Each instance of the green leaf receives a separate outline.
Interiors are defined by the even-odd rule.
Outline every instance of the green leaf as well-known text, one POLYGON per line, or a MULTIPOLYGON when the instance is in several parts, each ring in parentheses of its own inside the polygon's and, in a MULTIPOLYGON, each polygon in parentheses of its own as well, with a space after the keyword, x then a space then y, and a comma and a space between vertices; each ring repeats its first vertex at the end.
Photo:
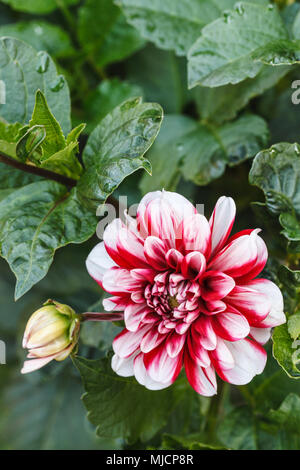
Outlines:
MULTIPOLYGON (((39 14, 45 14, 49 13, 58 8, 59 4, 56 0, 1 0, 2 2, 7 4, 11 6, 15 10, 24 12, 28 13, 39 14)), ((60 0, 60 5, 65 6, 77 4, 79 0, 60 0)))
POLYGON ((249 115, 242 117, 234 122, 218 127, 206 125, 184 116, 171 115, 166 117, 158 138, 148 155, 152 165, 155 179, 144 175, 141 182, 141 188, 144 193, 156 189, 164 188, 174 190, 181 174, 187 179, 200 185, 204 185, 221 176, 225 170, 226 164, 233 166, 248 158, 254 156, 257 151, 267 143, 268 133, 265 122, 257 116, 249 115))
POLYGON ((93 130, 100 121, 102 119, 117 106, 126 100, 133 97, 140 96, 143 94, 142 89, 138 86, 125 81, 121 81, 117 78, 103 80, 100 84, 91 94, 88 98, 85 103, 88 126, 87 128, 88 132, 93 130))
POLYGON ((296 313, 288 318, 287 328, 288 326, 288 332, 292 339, 296 340, 300 335, 300 313, 296 313))
POLYGON ((25 42, 27 43, 37 50, 44 50, 54 57, 65 57, 73 54, 74 50, 72 46, 71 41, 67 33, 59 26, 40 20, 38 21, 22 21, 15 23, 7 24, 0 26, 0 37, 5 36, 10 36, 25 42))
POLYGON ((257 445, 256 430, 254 416, 251 410, 247 406, 242 406, 236 408, 226 416, 224 418, 219 425, 217 435, 220 441, 228 448, 236 450, 257 450, 257 445))
POLYGON ((280 406, 278 410, 271 410, 269 415, 270 419, 282 428, 293 433, 299 434, 300 418, 300 397, 294 393, 290 393, 285 399, 280 406))
POLYGON ((42 152, 41 145, 46 138, 46 131, 45 126, 41 125, 34 125, 29 128, 25 134, 21 137, 16 146, 16 155, 19 160, 26 162, 27 159, 33 162, 39 162, 42 157, 42 152))
POLYGON ((0 121, 0 152, 4 153, 4 154, 13 158, 17 158, 16 153, 16 145, 19 135, 20 130, 22 127, 22 125, 18 123, 12 124, 8 124, 4 122, 0 121))
POLYGON ((275 328, 272 336, 273 344, 273 354, 275 358, 279 364, 291 378, 298 379, 300 376, 300 370, 298 366, 300 361, 299 354, 300 350, 299 348, 300 342, 292 340, 291 336, 289 334, 288 329, 286 324, 279 326, 275 328))
POLYGON ((259 187, 264 192, 268 209, 274 214, 279 214, 283 212, 295 212, 300 216, 300 201, 299 197, 300 191, 300 146, 296 144, 281 143, 275 145, 270 148, 259 153, 254 159, 251 170, 249 174, 249 179, 250 183, 259 187))
POLYGON ((132 443, 139 439, 143 441, 151 439, 165 424, 168 416, 176 404, 174 388, 158 391, 150 391, 138 384, 134 379, 117 376, 111 369, 110 359, 89 360, 76 356, 73 360, 81 375, 86 392, 82 397, 84 404, 88 411, 88 418, 97 428, 97 436, 110 438, 121 437, 132 443))
POLYGON ((300 50, 300 43, 290 40, 287 31, 276 6, 272 5, 262 5, 240 2, 234 11, 228 12, 225 16, 204 27, 199 38, 191 48, 188 55, 188 80, 190 89, 199 84, 212 87, 238 83, 247 78, 253 78, 261 71, 263 62, 275 65, 294 63, 297 59, 295 52, 300 50))
POLYGON ((78 184, 78 189, 82 198, 94 206, 105 202, 106 198, 117 188, 124 178, 138 169, 143 168, 150 172, 150 164, 143 156, 153 142, 160 128, 163 112, 161 107, 154 103, 142 103, 141 98, 134 98, 126 101, 116 108, 103 119, 90 136, 83 153, 83 160, 86 170, 78 184))
POLYGON ((63 149, 52 155, 41 163, 39 166, 40 167, 59 174, 78 180, 82 174, 83 170, 76 156, 76 152, 78 147, 77 141, 72 142, 63 149))
POLYGON ((88 54, 93 56, 97 66, 102 67, 111 63, 122 60, 128 57, 143 46, 144 42, 135 29, 127 23, 119 8, 113 4, 113 0, 86 0, 85 4, 79 9, 79 18, 78 33, 81 44, 88 54))
POLYGON ((136 27, 144 38, 153 42, 161 49, 173 49, 179 55, 184 55, 199 36, 201 29, 207 24, 211 22, 220 16, 223 10, 234 7, 235 0, 201 0, 164 0, 163 2, 159 0, 154 0, 150 2, 146 0, 117 0, 114 2, 121 7, 126 16, 129 23, 136 27))
POLYGON ((288 66, 274 67, 263 66, 261 70, 255 78, 251 79, 249 78, 235 85, 227 85, 213 88, 205 87, 197 87, 195 90, 195 95, 198 111, 202 119, 208 120, 217 124, 221 124, 236 117, 238 111, 245 107, 251 99, 261 94, 276 84, 281 78, 285 76, 290 69, 288 66))
POLYGON ((58 75, 54 64, 49 55, 45 52, 37 52, 30 46, 16 39, 10 38, 0 38, 0 68, 1 80, 5 83, 6 97, 6 104, 0 104, 0 116, 8 122, 28 123, 31 117, 34 108, 36 91, 40 89, 43 93, 52 112, 55 118, 60 124, 65 134, 69 132, 71 127, 70 116, 70 99, 68 86, 63 77, 58 75))
POLYGON ((299 241, 300 239, 300 224, 295 215, 296 214, 288 213, 284 213, 280 214, 279 219, 280 223, 284 230, 281 232, 288 240, 293 241, 299 241))
POLYGON ((32 117, 29 123, 29 126, 33 126, 37 125, 44 126, 46 133, 46 139, 41 143, 44 153, 41 160, 46 160, 48 157, 61 150, 66 146, 66 141, 59 123, 55 119, 48 106, 45 97, 39 89, 36 93, 36 99, 32 117))
POLYGON ((17 279, 15 295, 17 299, 27 292, 31 287, 45 276, 52 262, 55 250, 70 243, 81 243, 88 239, 94 232, 96 227, 96 217, 82 207, 77 198, 76 188, 68 195, 65 187, 55 182, 43 180, 28 185, 16 190, 0 201, 0 236, 1 254, 8 262, 17 279))
POLYGON ((299 40, 300 38, 300 10, 299 10, 296 17, 295 18, 292 29, 294 38, 299 40))

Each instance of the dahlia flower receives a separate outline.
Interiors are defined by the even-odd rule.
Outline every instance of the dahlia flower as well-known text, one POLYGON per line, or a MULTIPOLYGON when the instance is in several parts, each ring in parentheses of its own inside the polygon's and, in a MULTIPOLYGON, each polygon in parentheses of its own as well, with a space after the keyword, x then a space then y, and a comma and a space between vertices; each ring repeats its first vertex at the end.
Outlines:
POLYGON ((87 269, 90 274, 111 297, 103 300, 104 310, 123 312, 125 327, 113 341, 112 369, 121 376, 134 376, 139 383, 152 391, 171 386, 184 366, 188 382, 200 394, 208 397, 217 393, 216 373, 222 379, 233 384, 242 385, 250 382, 255 375, 262 372, 266 363, 266 353, 262 345, 269 339, 271 328, 285 322, 282 293, 274 283, 266 279, 257 277, 264 267, 268 257, 266 245, 259 235, 259 229, 244 230, 230 237, 236 210, 233 198, 223 196, 219 199, 209 221, 186 199, 177 193, 156 191, 148 194, 140 202, 135 219, 127 215, 127 224, 116 218, 105 230, 102 242, 93 249, 87 259, 87 269))

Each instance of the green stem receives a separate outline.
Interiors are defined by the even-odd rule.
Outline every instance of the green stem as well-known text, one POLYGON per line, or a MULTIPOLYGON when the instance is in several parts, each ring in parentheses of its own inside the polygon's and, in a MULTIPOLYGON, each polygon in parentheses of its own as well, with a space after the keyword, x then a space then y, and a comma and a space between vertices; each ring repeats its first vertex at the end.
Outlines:
POLYGON ((222 381, 219 385, 218 390, 218 394, 212 398, 208 412, 206 426, 205 431, 207 443, 213 443, 216 439, 216 431, 218 423, 223 414, 224 401, 229 391, 229 384, 222 381))

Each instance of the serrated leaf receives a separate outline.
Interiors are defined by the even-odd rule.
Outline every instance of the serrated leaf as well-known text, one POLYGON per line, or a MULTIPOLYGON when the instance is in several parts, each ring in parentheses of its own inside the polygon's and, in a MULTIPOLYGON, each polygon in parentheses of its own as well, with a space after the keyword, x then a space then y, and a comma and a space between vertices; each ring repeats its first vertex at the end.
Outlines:
POLYGON ((257 433, 254 416, 251 410, 247 406, 242 406, 236 408, 225 417, 220 424, 218 430, 217 435, 220 442, 230 449, 239 450, 257 450, 257 433))
POLYGON ((268 133, 265 122, 257 116, 251 115, 244 116, 234 122, 218 127, 199 123, 188 117, 176 115, 170 115, 166 117, 157 140, 149 153, 149 158, 153 167, 155 178, 151 178, 146 175, 143 176, 140 186, 144 193, 156 189, 163 187, 167 189, 175 189, 181 173, 185 179, 190 180, 200 185, 204 185, 221 176, 227 164, 233 166, 248 158, 254 156, 257 151, 267 143, 268 133))
POLYGON ((0 236, 1 256, 7 260, 17 279, 15 295, 17 299, 27 292, 31 287, 45 276, 52 262, 55 250, 70 243, 81 243, 86 240, 94 233, 97 219, 94 215, 84 209, 78 201, 77 197, 76 188, 71 191, 70 196, 66 191, 65 187, 55 182, 43 180, 21 187, 0 201, 0 236))
POLYGON ((174 388, 158 391, 151 391, 144 388, 133 379, 118 376, 111 370, 110 359, 89 360, 76 356, 73 360, 81 375, 86 392, 82 398, 84 404, 88 411, 88 418, 97 428, 98 437, 121 437, 129 442, 133 443, 139 439, 143 441, 148 440, 156 434, 158 430, 162 428, 176 403, 174 388))
POLYGON ((124 178, 138 169, 143 168, 150 172, 151 167, 148 160, 144 159, 144 154, 152 144, 160 128, 163 112, 161 107, 154 103, 142 103, 141 98, 134 98, 126 101, 116 108, 103 119, 90 136, 83 153, 83 160, 86 170, 78 184, 79 195, 92 206, 104 203, 106 199, 118 186, 124 178))
POLYGON ((288 240, 293 241, 299 241, 300 239, 300 224, 295 215, 296 214, 290 213, 281 213, 279 219, 280 223, 284 230, 281 232, 288 240))
POLYGON ((0 104, 0 116, 9 123, 19 122, 20 123, 28 123, 31 117, 34 107, 36 90, 41 89, 55 118, 60 124, 65 134, 69 132, 71 127, 70 116, 70 99, 68 86, 64 79, 60 80, 60 87, 55 86, 59 77, 57 74, 56 68, 52 60, 48 54, 44 52, 37 52, 30 46, 16 39, 10 38, 0 38, 0 65, 1 79, 5 83, 6 97, 6 104, 0 104))
POLYGON ((281 143, 275 145, 270 148, 259 153, 254 159, 251 170, 249 174, 249 179, 250 183, 259 187, 264 192, 266 199, 266 204, 271 213, 278 214, 285 212, 295 212, 300 215, 300 157, 300 146, 296 144, 281 143))
POLYGON ((282 428, 287 431, 294 433, 299 434, 300 418, 300 397, 294 393, 290 393, 285 399, 277 410, 271 410, 269 414, 270 419, 282 428))
POLYGON ((236 84, 247 78, 253 78, 261 71, 263 62, 274 65, 295 63, 297 61, 296 52, 300 50, 300 43, 290 40, 287 31, 276 6, 252 4, 247 2, 239 2, 237 8, 227 13, 224 17, 217 20, 202 29, 201 35, 189 51, 188 58, 188 80, 190 89, 199 84, 204 86, 215 87, 230 84, 236 84))
POLYGON ((127 23, 121 11, 113 2, 113 0, 87 0, 84 5, 80 7, 79 12, 78 36, 82 46, 88 54, 92 54, 95 62, 97 66, 102 67, 114 62, 122 60, 129 56, 144 45, 144 41, 135 29, 127 23))

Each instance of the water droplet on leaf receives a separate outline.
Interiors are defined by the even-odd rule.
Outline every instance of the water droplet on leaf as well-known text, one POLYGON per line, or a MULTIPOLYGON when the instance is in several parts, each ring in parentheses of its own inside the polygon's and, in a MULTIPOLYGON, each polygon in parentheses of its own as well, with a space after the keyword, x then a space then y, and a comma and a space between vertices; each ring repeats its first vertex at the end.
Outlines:
POLYGON ((47 70, 49 65, 50 59, 48 54, 46 53, 48 52, 40 51, 38 54, 38 59, 36 67, 36 71, 39 73, 45 73, 47 70))
POLYGON ((243 15, 245 11, 244 7, 242 3, 237 3, 235 8, 236 12, 240 15, 243 15))
POLYGON ((58 75, 56 79, 50 86, 51 91, 56 92, 60 91, 63 87, 65 83, 65 80, 63 75, 58 75))

